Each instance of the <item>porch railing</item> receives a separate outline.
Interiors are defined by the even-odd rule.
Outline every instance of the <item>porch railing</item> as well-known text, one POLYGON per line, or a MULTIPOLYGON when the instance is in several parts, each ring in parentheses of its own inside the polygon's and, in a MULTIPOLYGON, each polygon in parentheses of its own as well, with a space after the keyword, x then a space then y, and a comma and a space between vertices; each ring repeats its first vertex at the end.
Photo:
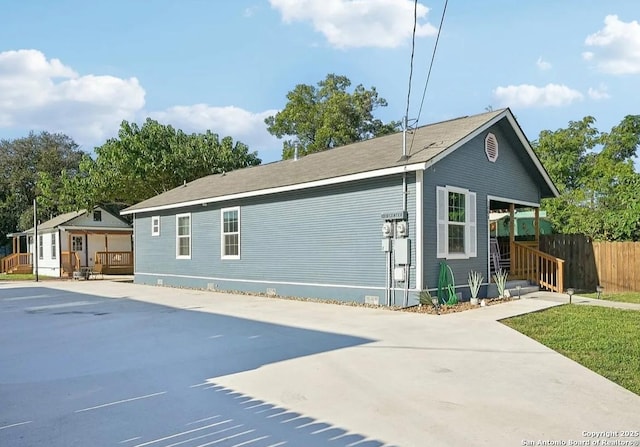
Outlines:
POLYGON ((126 267, 133 266, 133 253, 130 251, 117 251, 113 252, 96 252, 95 257, 95 264, 101 264, 107 267, 126 267))
POLYGON ((19 267, 23 266, 27 267, 32 265, 32 253, 16 253, 2 258, 0 261, 0 273, 7 273, 19 267))
POLYGON ((81 266, 80 258, 77 252, 62 251, 61 256, 62 267, 63 273, 71 273, 75 271, 79 271, 81 266))
POLYGON ((544 289, 560 293, 564 292, 564 260, 555 257, 539 250, 530 244, 519 242, 513 242, 511 253, 511 275, 516 278, 526 279, 538 285, 544 289))

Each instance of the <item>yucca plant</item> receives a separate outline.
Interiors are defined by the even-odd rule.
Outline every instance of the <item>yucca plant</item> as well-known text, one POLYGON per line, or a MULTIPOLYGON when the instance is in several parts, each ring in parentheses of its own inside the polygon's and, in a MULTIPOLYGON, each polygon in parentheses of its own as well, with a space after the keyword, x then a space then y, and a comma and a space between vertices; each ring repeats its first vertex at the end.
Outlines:
POLYGON ((428 289, 425 289, 420 292, 418 297, 419 303, 422 306, 430 306, 433 304, 432 301, 432 297, 428 289))
POLYGON ((500 298, 504 297, 505 290, 506 286, 507 276, 508 278, 508 272, 501 269, 499 269, 494 275, 494 280, 496 284, 498 291, 498 293, 500 298))
POLYGON ((474 302, 476 302, 480 287, 484 278, 479 272, 473 270, 469 272, 468 278, 468 282, 471 294, 471 297, 474 302))

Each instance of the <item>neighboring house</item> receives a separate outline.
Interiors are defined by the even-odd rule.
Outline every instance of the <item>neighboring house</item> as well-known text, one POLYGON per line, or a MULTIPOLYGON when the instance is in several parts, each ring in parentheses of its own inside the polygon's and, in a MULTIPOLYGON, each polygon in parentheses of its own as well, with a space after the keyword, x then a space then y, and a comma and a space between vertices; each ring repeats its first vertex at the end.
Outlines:
MULTIPOLYGON (((96 264, 100 264, 104 273, 133 273, 132 230, 131 225, 99 206, 88 212, 84 210, 60 215, 38 225, 36 237, 34 228, 21 233, 13 234, 14 240, 14 257, 27 259, 30 265, 26 267, 21 260, 22 268, 14 267, 16 271, 28 268, 34 270, 37 262, 37 273, 44 276, 68 276, 82 268, 93 268, 96 264), (20 253, 20 237, 27 237, 28 258, 20 253)), ((5 259, 2 264, 7 264, 5 259)))
POLYGON ((406 133, 405 157, 402 132, 312 154, 297 160, 287 160, 201 178, 127 208, 121 214, 134 215, 135 249, 135 283, 256 292, 280 295, 399 305, 413 305, 420 290, 437 287, 441 263, 446 263, 454 273, 457 291, 468 297, 467 275, 472 268, 489 278, 489 213, 493 210, 539 207, 540 199, 559 194, 509 109, 504 109, 420 127, 406 133))
MULTIPOLYGON (((516 210, 515 215, 514 228, 516 237, 535 237, 535 213, 531 211, 524 211, 516 210)), ((508 212, 492 212, 489 217, 490 223, 490 234, 494 237, 508 237, 510 229, 510 216, 508 212)), ((546 211, 539 211, 538 231, 540 235, 548 235, 553 233, 553 225, 546 215, 546 211)))

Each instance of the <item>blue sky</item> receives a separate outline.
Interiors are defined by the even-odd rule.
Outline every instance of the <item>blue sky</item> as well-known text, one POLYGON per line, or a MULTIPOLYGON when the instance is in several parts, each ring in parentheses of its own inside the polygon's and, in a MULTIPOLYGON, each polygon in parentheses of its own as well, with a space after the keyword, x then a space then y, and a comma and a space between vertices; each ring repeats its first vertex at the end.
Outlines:
MULTIPOLYGON (((300 83, 315 84, 331 72, 348 76, 355 85, 374 86, 390 105, 375 114, 385 121, 401 119, 406 108, 413 13, 413 0, 146 0, 108 0, 6 1, 2 2, 2 26, 0 30, 0 139, 24 136, 31 130, 65 132, 88 151, 116 134, 121 120, 142 122, 148 116, 190 132, 209 130, 245 142, 266 161, 279 160, 282 143, 267 133, 263 119, 285 106, 287 93, 300 83)), ((561 128, 588 115, 596 117, 598 130, 607 131, 627 114, 640 114, 640 6, 636 0, 451 1, 448 7, 419 125, 482 112, 488 107, 511 107, 530 140, 535 140, 541 130, 561 128)), ((409 118, 416 118, 445 0, 420 1, 409 118)))

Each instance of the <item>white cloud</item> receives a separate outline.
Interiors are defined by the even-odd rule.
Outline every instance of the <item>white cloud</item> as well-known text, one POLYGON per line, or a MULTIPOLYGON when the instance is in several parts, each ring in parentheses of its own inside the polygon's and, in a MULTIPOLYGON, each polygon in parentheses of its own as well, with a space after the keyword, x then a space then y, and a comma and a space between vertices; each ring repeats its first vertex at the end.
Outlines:
POLYGON ((588 61, 594 61, 599 69, 603 72, 617 75, 626 74, 640 74, 640 25, 637 21, 623 22, 615 15, 607 15, 604 21, 604 28, 595 33, 588 36, 585 40, 585 44, 594 50, 583 53, 583 58, 588 61))
POLYGON ((259 7, 255 5, 247 7, 246 7, 243 12, 243 17, 248 18, 249 18, 253 17, 256 13, 258 11, 259 7))
MULTIPOLYGON (((357 47, 376 47, 391 48, 396 47, 411 38, 413 28, 414 8, 414 2, 410 0, 270 0, 270 5, 281 13, 283 21, 287 23, 298 21, 312 21, 315 30, 323 34, 327 40, 332 46, 340 48, 357 47)), ((416 28, 416 36, 428 36, 435 35, 437 31, 430 23, 419 23, 416 28)), ((426 6, 418 3, 417 16, 419 20, 424 19, 429 10, 426 6)))
POLYGON ((583 95, 578 91, 570 88, 564 85, 550 84, 543 87, 539 87, 532 85, 522 84, 520 85, 512 85, 504 87, 501 86, 496 88, 493 93, 495 98, 500 104, 505 106, 526 108, 533 107, 560 107, 569 105, 575 101, 583 99, 583 95))
POLYGON ((539 57, 536 63, 537 67, 541 70, 544 71, 548 70, 552 68, 552 66, 549 62, 545 61, 544 61, 542 57, 539 57))
POLYGON ((170 124, 187 132, 203 132, 208 129, 222 137, 230 136, 236 141, 240 141, 248 145, 251 151, 258 150, 263 161, 271 161, 281 158, 282 142, 267 132, 264 118, 276 114, 279 110, 271 110, 255 113, 234 106, 216 107, 205 104, 197 104, 188 106, 175 106, 162 111, 151 112, 149 116, 165 124, 170 124))
POLYGON ((123 79, 111 76, 81 75, 57 59, 47 59, 42 52, 35 50, 19 50, 0 52, 0 128, 21 128, 62 132, 72 136, 78 143, 89 142, 94 143, 114 133, 123 119, 132 119, 145 103, 145 92, 136 78, 123 79))
POLYGON ((591 88, 591 86, 588 90, 588 95, 591 99, 596 100, 600 100, 607 99, 611 98, 607 90, 606 86, 601 86, 598 88, 591 88))

